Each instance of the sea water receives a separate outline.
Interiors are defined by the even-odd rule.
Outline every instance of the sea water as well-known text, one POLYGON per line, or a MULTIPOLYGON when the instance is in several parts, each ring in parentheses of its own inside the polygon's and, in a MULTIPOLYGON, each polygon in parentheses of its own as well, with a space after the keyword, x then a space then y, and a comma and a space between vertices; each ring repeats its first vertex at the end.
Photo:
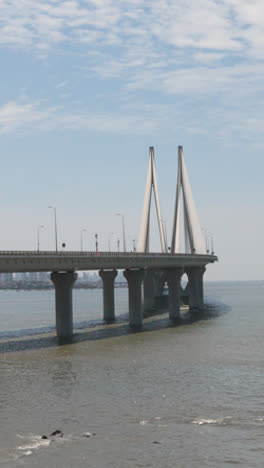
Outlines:
POLYGON ((58 345, 55 335, 54 291, 0 291, 0 465, 4 467, 94 467, 98 468, 173 467, 264 467, 264 361, 263 357, 264 309, 264 282, 254 282, 205 283, 206 304, 211 304, 204 319, 177 326, 170 324, 167 313, 156 314, 145 321, 143 331, 137 333, 129 331, 127 314, 128 302, 126 289, 115 289, 117 322, 107 326, 102 322, 102 290, 73 290, 75 336, 72 344, 58 345), (56 430, 62 430, 63 437, 49 435, 56 430))

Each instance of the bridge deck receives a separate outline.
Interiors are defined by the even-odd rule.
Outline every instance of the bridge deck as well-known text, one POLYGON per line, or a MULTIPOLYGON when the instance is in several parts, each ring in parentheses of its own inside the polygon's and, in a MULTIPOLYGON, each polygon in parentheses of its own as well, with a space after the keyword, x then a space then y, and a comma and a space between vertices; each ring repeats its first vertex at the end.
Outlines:
POLYGON ((206 264, 215 262, 219 259, 214 255, 186 254, 139 253, 109 252, 95 252, 61 251, 57 252, 53 251, 0 251, 0 273, 12 272, 51 271, 69 271, 88 270, 111 269, 126 269, 141 268, 156 269, 197 266, 205 266, 206 264))

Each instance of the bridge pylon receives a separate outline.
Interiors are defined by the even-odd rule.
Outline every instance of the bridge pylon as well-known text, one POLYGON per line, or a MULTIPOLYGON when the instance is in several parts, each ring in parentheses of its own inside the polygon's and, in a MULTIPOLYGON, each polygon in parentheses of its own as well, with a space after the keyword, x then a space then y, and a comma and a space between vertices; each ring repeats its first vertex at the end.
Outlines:
POLYGON ((198 216, 196 209, 186 168, 183 156, 183 146, 178 146, 178 171, 174 217, 171 247, 171 254, 180 253, 179 241, 180 233, 180 203, 181 193, 182 191, 183 205, 184 226, 185 248, 185 253, 189 253, 206 254, 206 248, 202 233, 198 216))
POLYGON ((149 147, 149 162, 144 201, 140 229, 137 251, 138 252, 144 253, 149 251, 150 212, 151 206, 151 200, 152 190, 153 188, 155 199, 156 210, 159 232, 160 236, 161 248, 162 253, 167 253, 167 247, 165 238, 164 227, 162 219, 157 186, 157 181, 154 160, 154 147, 149 147))

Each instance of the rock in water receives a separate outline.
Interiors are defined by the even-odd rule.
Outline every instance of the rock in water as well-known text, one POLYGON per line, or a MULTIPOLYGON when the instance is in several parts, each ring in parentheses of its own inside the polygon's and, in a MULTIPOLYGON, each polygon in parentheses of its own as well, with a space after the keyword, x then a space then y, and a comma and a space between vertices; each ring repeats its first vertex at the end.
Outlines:
POLYGON ((63 434, 61 430, 56 430, 50 434, 50 436, 54 436, 63 437, 63 434))

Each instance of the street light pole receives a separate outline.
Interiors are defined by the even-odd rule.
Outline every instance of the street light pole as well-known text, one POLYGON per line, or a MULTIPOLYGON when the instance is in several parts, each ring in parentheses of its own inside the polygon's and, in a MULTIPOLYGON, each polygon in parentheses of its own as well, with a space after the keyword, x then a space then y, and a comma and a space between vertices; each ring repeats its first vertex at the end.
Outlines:
POLYGON ((121 217, 122 219, 122 226, 123 242, 123 251, 126 252, 126 243, 125 232, 125 228, 124 215, 119 213, 116 214, 116 215, 121 217))
POLYGON ((97 254, 98 252, 98 235, 99 234, 95 233, 95 248, 97 254))
POLYGON ((80 232, 80 243, 81 251, 83 251, 83 232, 87 232, 87 231, 86 229, 82 229, 80 232))
POLYGON ((109 233, 108 244, 108 251, 111 252, 111 238, 113 234, 113 232, 111 232, 109 233))
POLYGON ((163 218, 161 221, 163 226, 164 233, 165 243, 165 249, 166 253, 168 251, 168 247, 167 234, 166 222, 163 218))
POLYGON ((54 210, 54 217, 55 233, 55 249, 57 253, 58 250, 57 234, 57 226, 56 211, 56 207, 52 206, 47 207, 54 210))
POLYGON ((44 228, 46 226, 42 225, 38 225, 37 234, 37 249, 38 253, 40 249, 40 245, 39 234, 40 228, 44 228))
POLYGON ((204 231, 205 245, 206 249, 206 253, 209 253, 209 249, 208 236, 207 237, 208 232, 206 228, 202 228, 203 233, 204 231))
POLYGON ((212 256, 214 253, 214 244, 213 233, 209 232, 208 234, 210 235, 210 243, 211 245, 210 244, 211 252, 212 256))

